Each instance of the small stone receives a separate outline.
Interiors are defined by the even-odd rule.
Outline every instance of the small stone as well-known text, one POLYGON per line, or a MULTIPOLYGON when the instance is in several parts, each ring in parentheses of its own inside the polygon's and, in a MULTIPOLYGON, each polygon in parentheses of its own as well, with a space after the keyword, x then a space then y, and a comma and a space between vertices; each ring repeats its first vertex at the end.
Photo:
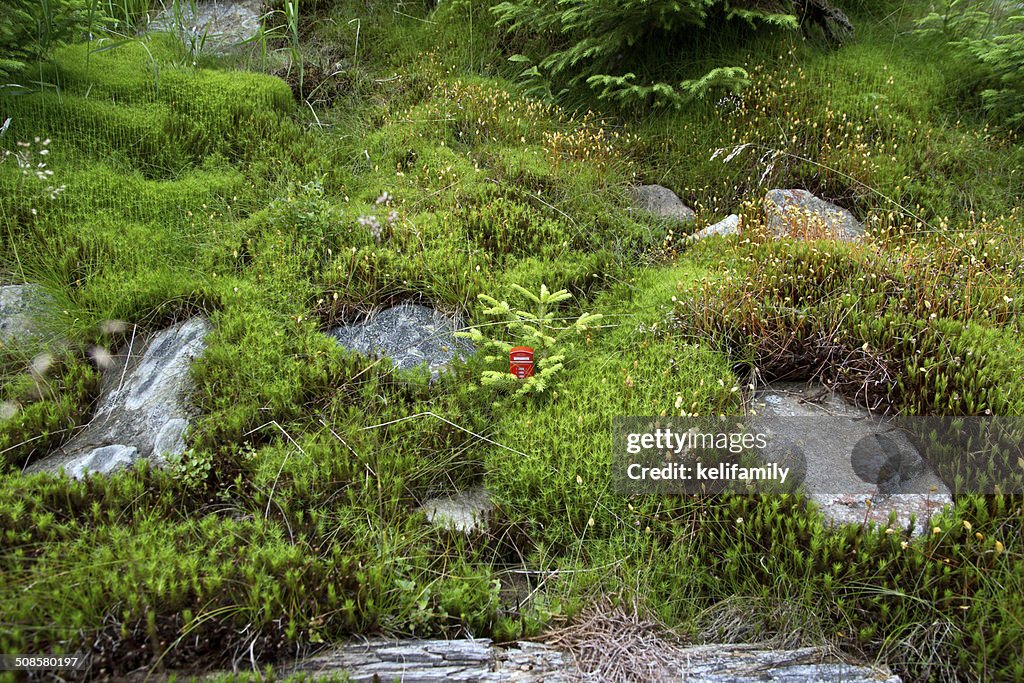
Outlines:
POLYGON ((717 235, 722 236, 734 235, 739 233, 740 223, 739 215, 731 214, 726 218, 691 235, 689 239, 693 241, 698 241, 705 238, 717 235))
POLYGON ((466 533, 474 532, 485 525, 487 517, 493 506, 485 489, 481 486, 463 491, 451 496, 427 499, 419 508, 424 512, 431 523, 439 527, 466 533))
POLYGON ((180 7, 169 8, 157 14, 149 23, 149 30, 165 31, 184 36, 185 40, 214 54, 223 54, 256 35, 260 30, 263 13, 261 0, 199 0, 195 2, 183 2, 180 7))
POLYGON ((773 189, 766 194, 765 205, 767 216, 767 226, 770 232, 779 237, 804 237, 809 239, 826 238, 853 241, 859 240, 864 233, 864 227, 849 211, 817 197, 806 190, 798 189, 773 189))
MULTIPOLYGON (((409 639, 396 641, 371 639, 343 643, 325 652, 281 668, 276 672, 282 677, 301 674, 316 679, 332 680, 340 676, 353 681, 399 680, 410 682, 473 681, 477 683, 566 683, 594 678, 583 671, 570 653, 547 644, 524 641, 497 646, 488 639, 436 640, 409 639), (432 656, 442 654, 440 661, 432 656)), ((831 648, 769 649, 753 645, 731 644, 708 644, 682 648, 674 659, 662 663, 657 672, 644 671, 643 680, 689 681, 705 683, 724 683, 740 681, 790 681, 794 683, 816 683, 822 681, 843 681, 847 683, 899 683, 901 679, 886 669, 863 663, 850 663, 839 658, 831 648)), ((624 656, 622 652, 609 652, 607 657, 624 656)))
POLYGON ((637 208, 659 217, 679 223, 686 223, 693 222, 696 217, 694 211, 683 203, 681 199, 671 190, 661 185, 641 185, 633 189, 633 197, 637 208))
POLYGON ((17 414, 19 407, 17 403, 10 401, 0 402, 0 421, 8 420, 13 418, 17 414))

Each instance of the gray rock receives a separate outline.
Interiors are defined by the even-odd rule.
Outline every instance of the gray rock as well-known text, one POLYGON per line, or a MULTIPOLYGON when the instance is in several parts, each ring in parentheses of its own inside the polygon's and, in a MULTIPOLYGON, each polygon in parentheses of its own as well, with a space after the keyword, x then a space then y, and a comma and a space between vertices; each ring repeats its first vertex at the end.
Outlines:
POLYGON ((726 236, 738 234, 740 230, 740 220, 737 214, 732 214, 721 221, 710 226, 706 227, 690 236, 689 240, 696 241, 715 235, 726 236))
POLYGON ((134 447, 119 444, 95 448, 86 454, 69 462, 66 466, 66 470, 70 477, 80 479, 90 473, 103 474, 109 474, 123 468, 131 467, 139 458, 138 449, 134 447))
POLYGON ((431 498, 425 501, 420 508, 426 515, 429 521, 436 526, 466 533, 472 532, 483 526, 493 506, 486 491, 481 485, 458 493, 452 496, 431 498))
POLYGON ((695 220, 695 214, 693 210, 685 205, 673 191, 660 185, 642 185, 633 189, 633 198, 638 208, 662 218, 671 220, 678 223, 688 223, 695 220))
MULTIPOLYGON (((445 680, 482 683, 564 683, 596 679, 580 670, 571 656, 554 647, 540 643, 518 642, 504 647, 495 645, 488 639, 458 640, 390 640, 377 639, 343 645, 284 669, 281 675, 304 674, 315 679, 346 674, 352 682, 401 680, 405 683, 439 683, 445 680)), ((899 678, 883 668, 847 663, 820 648, 804 648, 792 650, 771 650, 753 645, 709 644, 682 648, 680 657, 659 673, 657 680, 696 683, 737 683, 743 681, 810 683, 841 681, 845 683, 899 683, 899 678)))
MULTIPOLYGON (((752 411, 765 419, 774 440, 798 444, 805 458, 804 489, 819 507, 826 518, 837 524, 860 524, 867 520, 886 525, 891 512, 895 512, 898 527, 908 528, 912 514, 917 517, 917 533, 925 532, 930 517, 952 502, 949 490, 903 433, 893 428, 889 421, 850 404, 824 386, 799 383, 778 383, 756 394, 752 411)), ((775 457, 769 450, 764 456, 770 459, 775 457)))
POLYGON ((167 456, 180 455, 185 449, 184 433, 194 412, 185 402, 191 387, 188 374, 191 362, 202 353, 211 326, 205 318, 196 317, 160 332, 147 341, 137 338, 117 355, 115 364, 104 372, 100 398, 93 417, 85 429, 53 454, 28 466, 26 472, 58 472, 63 468, 71 477, 80 478, 87 473, 107 474, 145 459, 158 466, 165 464, 167 456))
POLYGON ((353 683, 400 680, 406 683, 442 683, 446 681, 484 683, 566 683, 570 682, 571 660, 559 650, 537 643, 517 643, 507 648, 497 647, 488 639, 438 640, 391 640, 375 639, 341 646, 287 668, 282 675, 305 674, 314 678, 333 677, 345 673, 353 683))
POLYGON ((808 236, 814 238, 828 238, 852 241, 860 239, 864 232, 864 227, 849 211, 819 198, 804 189, 773 189, 768 192, 765 198, 768 229, 777 236, 808 236))
POLYGON ((686 648, 686 661, 676 674, 663 680, 686 681, 690 683, 737 683, 745 681, 803 683, 824 683, 838 681, 845 683, 900 683, 901 679, 885 669, 862 664, 852 664, 841 661, 821 648, 810 647, 791 650, 769 650, 753 645, 709 644, 686 648))
POLYGON ((0 286, 0 342, 7 343, 28 340, 38 336, 42 332, 36 319, 48 301, 46 295, 37 285, 22 284, 0 286))
POLYGON ((261 24, 262 12, 262 0, 200 0, 194 3, 187 2, 175 3, 154 16, 149 24, 149 30, 167 31, 182 37, 186 44, 216 54, 225 52, 258 34, 261 24))
POLYGON ((463 358, 473 352, 473 347, 467 340, 455 337, 454 333, 462 327, 459 320, 450 318, 435 310, 420 305, 404 303, 377 313, 362 323, 337 327, 330 332, 342 346, 365 355, 379 355, 389 358, 397 370, 408 370, 426 364, 433 377, 437 377, 440 371, 457 358, 463 358))

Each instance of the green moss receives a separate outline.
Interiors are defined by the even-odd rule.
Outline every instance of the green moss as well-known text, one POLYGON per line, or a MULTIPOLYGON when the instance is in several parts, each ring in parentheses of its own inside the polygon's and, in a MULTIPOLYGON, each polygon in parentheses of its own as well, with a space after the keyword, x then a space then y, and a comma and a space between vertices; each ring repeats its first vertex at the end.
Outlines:
POLYGON ((281 80, 246 72, 221 72, 183 66, 175 61, 163 39, 157 38, 144 43, 136 41, 99 53, 89 53, 89 45, 81 44, 58 50, 45 77, 53 89, 3 98, 5 108, 13 120, 10 134, 24 140, 41 133, 67 146, 73 144, 91 156, 122 156, 130 163, 153 177, 169 177, 215 153, 234 159, 256 152, 261 141, 277 133, 294 107, 288 86, 281 80))
POLYGON ((569 548, 570 540, 586 533, 589 518, 600 512, 599 519, 609 521, 627 502, 610 492, 611 443, 593 436, 610 432, 613 416, 705 413, 730 413, 738 407, 735 379, 725 355, 690 344, 665 329, 668 300, 677 283, 710 274, 699 268, 681 268, 647 274, 639 282, 631 283, 637 295, 622 302, 616 297, 599 297, 595 303, 611 329, 593 331, 569 350, 562 382, 542 400, 502 408, 495 439, 510 450, 492 449, 488 462, 487 483, 514 524, 523 525, 561 550, 569 548))
POLYGON ((180 112, 208 116, 213 120, 232 115, 250 115, 265 109, 282 113, 291 112, 294 107, 291 92, 282 80, 255 73, 195 68, 178 59, 178 46, 170 36, 155 34, 145 40, 130 41, 116 46, 83 43, 59 49, 44 71, 44 79, 64 93, 100 100, 135 105, 157 101, 172 105, 180 112))
POLYGON ((18 468, 49 453, 65 440, 70 432, 84 417, 86 407, 98 389, 98 376, 88 364, 70 354, 64 355, 49 363, 44 376, 36 378, 24 371, 30 361, 11 349, 5 349, 4 375, 0 395, 4 404, 14 411, 13 416, 4 419, 4 427, 0 434, 0 471, 6 471, 11 467, 18 468))

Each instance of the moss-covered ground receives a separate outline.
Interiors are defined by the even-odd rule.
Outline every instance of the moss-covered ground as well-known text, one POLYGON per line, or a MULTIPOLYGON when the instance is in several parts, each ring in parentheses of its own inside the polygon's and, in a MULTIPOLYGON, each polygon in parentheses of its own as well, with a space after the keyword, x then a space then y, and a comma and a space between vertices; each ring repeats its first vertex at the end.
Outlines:
POLYGON ((863 12, 855 43, 834 51, 793 37, 743 36, 726 52, 749 65, 754 82, 743 98, 612 120, 518 96, 485 2, 445 2, 435 11, 343 1, 321 4, 302 30, 303 71, 274 69, 260 56, 194 59, 167 36, 62 48, 27 77, 25 91, 0 97, 0 120, 12 118, 0 144, 54 174, 23 173, 13 156, 0 163, 0 264, 3 280, 39 282, 53 299, 44 322, 62 343, 44 377, 27 372, 33 351, 13 344, 0 350, 5 417, 0 436, 0 652, 89 652, 94 677, 152 668, 195 673, 255 660, 267 665, 356 634, 484 636, 502 640, 537 636, 602 596, 637 604, 686 637, 723 640, 760 636, 789 644, 827 644, 888 665, 909 680, 1019 680, 1024 678, 1024 510, 1019 496, 964 496, 920 538, 869 525, 830 529, 797 497, 622 498, 609 483, 611 418, 618 415, 725 414, 741 412, 752 365, 779 376, 799 366, 819 367, 855 400, 908 414, 1020 415, 1024 409, 1020 214, 1024 152, 1017 138, 958 108, 957 65, 934 60, 931 46, 907 35, 903 15, 863 12), (21 465, 57 447, 88 416, 99 387, 89 348, 118 348, 131 328, 103 323, 124 320, 148 332, 201 311, 215 327, 193 372, 199 409, 185 456, 171 467, 79 481, 21 474, 21 465), (421 301, 485 325, 480 293, 526 305, 513 285, 571 292, 558 317, 601 312, 600 324, 559 344, 567 366, 547 391, 521 400, 479 384, 484 358, 472 357, 437 382, 346 351, 322 332, 358 313, 399 301, 421 301), (806 187, 865 216, 876 236, 865 245, 716 239, 691 246, 675 229, 629 210, 629 185, 640 180, 668 185, 698 210, 698 228, 742 208, 745 223, 758 224, 757 201, 767 187, 806 187), (422 499, 483 482, 497 505, 486 530, 467 536, 433 528, 416 509, 422 499), (715 150, 750 143, 727 162, 715 150), (863 351, 847 368, 829 364, 863 351))

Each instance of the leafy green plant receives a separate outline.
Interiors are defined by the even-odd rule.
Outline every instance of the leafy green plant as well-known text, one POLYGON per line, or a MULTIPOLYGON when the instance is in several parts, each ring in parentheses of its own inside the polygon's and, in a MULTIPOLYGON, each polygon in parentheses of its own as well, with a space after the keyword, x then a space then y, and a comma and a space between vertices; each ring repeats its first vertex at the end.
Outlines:
POLYGON ((299 0, 288 0, 285 4, 285 14, 288 30, 289 47, 288 50, 291 60, 291 65, 295 65, 298 69, 299 89, 300 94, 304 92, 304 80, 305 68, 302 53, 300 49, 299 30, 299 21, 300 15, 299 4, 299 0))
POLYGON ((56 46, 78 39, 89 27, 103 19, 92 2, 81 0, 0 0, 0 78, 7 79, 33 61, 47 58, 56 46))
POLYGON ((597 97, 625 106, 639 104, 652 101, 657 105, 669 105, 678 108, 691 99, 701 99, 710 92, 720 88, 736 92, 750 84, 747 71, 739 67, 722 67, 713 69, 700 78, 685 81, 676 86, 661 82, 645 85, 636 83, 636 74, 631 72, 621 76, 602 74, 591 76, 585 82, 593 88, 602 87, 597 97))
POLYGON ((643 45, 657 44, 670 45, 686 39, 689 34, 705 30, 709 19, 729 20, 740 19, 752 24, 756 22, 794 30, 798 25, 795 15, 752 7, 735 7, 723 2, 692 0, 629 0, 622 2, 607 0, 508 0, 492 8, 500 27, 524 40, 537 38, 543 53, 535 60, 523 55, 514 55, 511 61, 528 65, 519 76, 530 84, 532 94, 552 93, 557 97, 582 88, 595 91, 599 99, 625 106, 646 104, 679 108, 684 102, 723 90, 735 91, 747 84, 747 73, 739 67, 714 68, 699 78, 673 83, 663 81, 641 82, 635 73, 622 73, 622 60, 637 55, 643 45))
POLYGON ((969 62, 974 67, 969 78, 973 79, 975 87, 980 89, 981 105, 996 119, 1014 127, 1024 126, 1024 15, 994 3, 971 0, 947 0, 941 11, 933 11, 918 22, 918 33, 922 35, 940 36, 947 41, 947 46, 969 62))
MULTIPOLYGON (((265 14, 262 16, 259 28, 255 34, 241 43, 245 45, 252 45, 263 70, 272 70, 270 56, 282 55, 287 65, 284 78, 294 86, 296 96, 308 99, 312 96, 312 92, 306 93, 305 86, 306 62, 300 39, 302 16, 300 12, 299 0, 287 0, 277 3, 264 3, 265 14)), ((316 2, 311 10, 306 13, 315 12, 316 2)))
POLYGON ((516 386, 515 396, 539 395, 551 388, 563 370, 567 355, 565 349, 567 336, 586 332, 601 318, 601 314, 582 314, 569 325, 559 326, 560 319, 556 317, 557 304, 571 299, 572 295, 565 289, 552 292, 543 283, 537 295, 517 284, 512 284, 514 289, 525 296, 534 305, 532 310, 514 309, 507 301, 500 301, 486 294, 480 294, 479 299, 488 306, 483 313, 499 319, 499 326, 503 325, 507 334, 506 338, 489 338, 477 327, 455 334, 470 339, 481 347, 498 352, 494 355, 486 355, 485 360, 489 363, 507 360, 510 350, 518 345, 531 346, 536 350, 534 358, 537 370, 534 375, 520 380, 507 372, 484 370, 481 376, 481 384, 508 391, 516 386))
POLYGON ((183 453, 169 459, 174 473, 181 480, 189 487, 200 487, 205 484, 211 473, 213 466, 213 454, 207 451, 197 451, 193 449, 189 449, 183 453))

